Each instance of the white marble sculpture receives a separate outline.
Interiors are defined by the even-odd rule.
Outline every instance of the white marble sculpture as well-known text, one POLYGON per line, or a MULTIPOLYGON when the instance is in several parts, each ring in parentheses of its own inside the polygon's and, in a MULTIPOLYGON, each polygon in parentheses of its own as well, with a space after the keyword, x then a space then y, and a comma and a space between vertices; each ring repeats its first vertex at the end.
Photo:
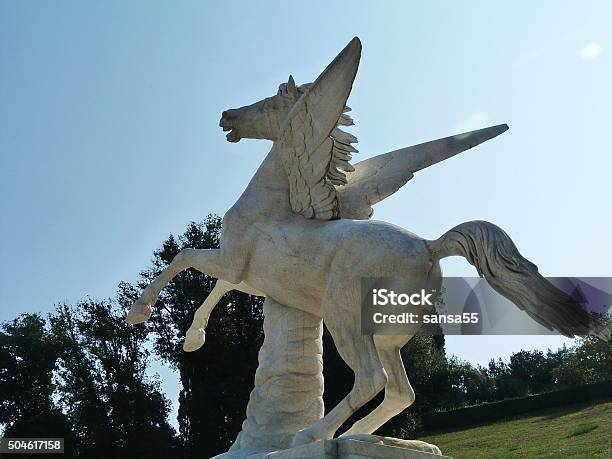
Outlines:
POLYGON ((265 297, 324 321, 342 358, 355 373, 354 386, 348 395, 326 415, 295 432, 293 447, 332 438, 339 427, 359 408, 385 388, 384 401, 343 435, 370 434, 413 403, 415 395, 409 383, 399 352, 412 336, 363 336, 360 325, 361 282, 362 277, 401 277, 413 280, 415 287, 427 280, 438 284, 441 277, 439 259, 454 255, 464 256, 490 284, 536 321, 567 336, 594 334, 607 340, 610 332, 600 327, 579 305, 539 275, 536 266, 521 256, 508 235, 492 223, 477 221, 460 224, 435 240, 426 240, 389 223, 371 220, 373 205, 397 191, 418 171, 475 146, 508 130, 505 124, 394 151, 351 165, 356 138, 338 127, 353 125, 346 104, 359 64, 362 43, 355 37, 312 84, 297 86, 292 77, 279 87, 278 94, 248 106, 223 112, 220 123, 231 143, 246 138, 271 140, 274 145, 240 198, 224 216, 220 249, 181 251, 167 268, 143 292, 126 317, 131 324, 147 320, 162 288, 180 272, 191 267, 218 279, 216 287, 197 312, 185 339, 184 350, 193 352, 204 344, 205 329, 211 310, 225 292, 234 289, 265 297))

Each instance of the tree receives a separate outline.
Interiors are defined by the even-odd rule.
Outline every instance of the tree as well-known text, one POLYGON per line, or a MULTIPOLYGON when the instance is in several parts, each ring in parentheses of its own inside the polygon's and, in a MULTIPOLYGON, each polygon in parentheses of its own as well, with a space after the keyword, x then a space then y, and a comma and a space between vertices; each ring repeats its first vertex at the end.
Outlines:
POLYGON ((608 380, 612 380, 612 343, 607 343, 594 337, 590 336, 585 338, 581 338, 578 345, 570 352, 566 355, 559 367, 552 370, 553 377, 559 386, 566 387, 608 380))
POLYGON ((495 386, 495 399, 500 400, 524 396, 528 393, 528 386, 526 382, 513 376, 510 366, 504 362, 503 362, 501 358, 496 361, 492 359, 489 364, 488 369, 489 375, 493 378, 495 386))
POLYGON ((60 353, 60 349, 42 317, 36 314, 24 314, 10 322, 2 324, 0 334, 0 423, 6 425, 5 436, 35 436, 39 433, 46 432, 48 436, 69 437, 69 430, 66 418, 55 406, 53 400, 54 389, 53 372, 60 353))
POLYGON ((65 457, 118 458, 128 456, 177 457, 175 433, 167 422, 168 402, 156 383, 149 380, 145 373, 147 364, 146 332, 131 327, 123 321, 123 310, 109 302, 97 302, 89 300, 80 303, 76 309, 61 304, 47 321, 38 315, 26 314, 1 326, 0 337, 0 422, 6 425, 4 435, 14 437, 60 437, 65 439, 65 457))
POLYGON ((549 356, 538 350, 530 351, 522 350, 511 355, 509 367, 511 376, 516 379, 523 381, 527 388, 527 393, 531 394, 535 394, 551 390, 553 385, 552 370, 550 363, 549 356))
MULTIPOLYGON (((190 268, 178 275, 162 292, 151 319, 147 324, 139 326, 145 332, 152 331, 155 352, 168 364, 178 370, 182 386, 179 396, 179 428, 181 443, 200 457, 211 457, 228 449, 238 434, 245 416, 247 402, 254 382, 258 351, 263 340, 263 325, 262 299, 237 292, 232 292, 224 296, 212 314, 206 330, 206 343, 202 349, 188 354, 181 349, 184 336, 192 321, 194 312, 214 287, 215 279, 190 268)), ((191 223, 180 237, 170 236, 154 254, 153 267, 142 273, 141 281, 135 286, 125 283, 121 283, 119 301, 127 309, 132 302, 136 300, 145 286, 166 267, 183 248, 211 249, 219 247, 221 220, 218 216, 209 215, 202 223, 191 223)))
POLYGON ((589 337, 581 338, 578 345, 575 350, 575 355, 578 360, 585 367, 593 369, 597 375, 596 381, 612 380, 612 343, 603 341, 590 335, 589 337))
POLYGON ((146 330, 134 328, 125 323, 123 311, 113 303, 88 300, 80 303, 75 309, 62 304, 50 318, 52 333, 61 350, 56 368, 59 403, 69 420, 77 443, 78 456, 100 458, 135 456, 166 457, 175 452, 176 443, 173 430, 167 422, 169 404, 156 382, 150 381, 146 374, 146 369, 149 353, 146 348, 146 330))
POLYGON ((485 369, 481 367, 474 367, 469 362, 461 361, 453 356, 448 361, 447 367, 448 379, 448 386, 445 396, 447 399, 445 409, 474 405, 495 400, 495 385, 493 380, 485 369))

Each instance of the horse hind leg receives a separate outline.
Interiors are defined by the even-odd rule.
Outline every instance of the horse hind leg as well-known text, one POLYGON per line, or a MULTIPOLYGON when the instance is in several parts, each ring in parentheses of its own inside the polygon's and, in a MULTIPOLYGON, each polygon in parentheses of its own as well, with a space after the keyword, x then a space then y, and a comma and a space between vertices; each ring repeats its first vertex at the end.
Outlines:
POLYGON ((353 387, 347 396, 325 416, 311 426, 298 432, 293 441, 293 446, 304 444, 319 440, 332 438, 337 429, 354 413, 377 394, 385 385, 387 381, 387 376, 379 358, 372 335, 361 335, 360 324, 360 286, 359 282, 348 288, 336 288, 330 293, 326 294, 326 298, 323 303, 323 319, 332 336, 338 352, 344 360, 355 373, 355 378, 353 387))
POLYGON ((392 418, 408 408, 415 401, 415 394, 409 382, 401 357, 400 350, 412 337, 385 336, 377 335, 374 340, 382 364, 388 375, 388 381, 385 387, 385 396, 383 402, 364 418, 358 421, 348 430, 342 436, 361 434, 371 434, 392 418))

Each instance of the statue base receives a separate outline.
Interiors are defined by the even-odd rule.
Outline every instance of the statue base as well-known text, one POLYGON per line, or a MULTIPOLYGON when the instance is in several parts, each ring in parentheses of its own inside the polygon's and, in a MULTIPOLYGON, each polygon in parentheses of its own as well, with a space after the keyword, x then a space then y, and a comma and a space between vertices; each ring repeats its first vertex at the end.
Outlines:
POLYGON ((267 297, 264 304, 264 342, 259 352, 259 364, 255 377, 255 387, 251 393, 242 430, 228 452, 217 456, 217 459, 243 459, 251 457, 264 457, 261 452, 281 451, 290 448, 296 432, 311 425, 322 417, 324 413, 323 392, 322 355, 323 350, 322 337, 323 330, 322 319, 299 310, 282 305, 267 297))
POLYGON ((353 459, 452 459, 447 456, 443 456, 438 448, 434 445, 415 440, 404 440, 373 435, 354 435, 330 440, 319 441, 304 445, 274 452, 261 452, 246 456, 246 459, 330 459, 334 458, 353 459))

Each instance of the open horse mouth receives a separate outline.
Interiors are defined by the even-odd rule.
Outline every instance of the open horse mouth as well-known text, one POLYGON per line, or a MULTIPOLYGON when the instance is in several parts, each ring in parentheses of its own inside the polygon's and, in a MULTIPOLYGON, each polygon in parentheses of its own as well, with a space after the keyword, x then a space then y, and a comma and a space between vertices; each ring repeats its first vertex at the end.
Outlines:
POLYGON ((227 141, 234 143, 238 142, 242 139, 241 138, 238 132, 238 129, 232 126, 226 121, 222 118, 220 121, 219 125, 223 130, 225 132, 229 131, 227 135, 226 136, 227 141))

